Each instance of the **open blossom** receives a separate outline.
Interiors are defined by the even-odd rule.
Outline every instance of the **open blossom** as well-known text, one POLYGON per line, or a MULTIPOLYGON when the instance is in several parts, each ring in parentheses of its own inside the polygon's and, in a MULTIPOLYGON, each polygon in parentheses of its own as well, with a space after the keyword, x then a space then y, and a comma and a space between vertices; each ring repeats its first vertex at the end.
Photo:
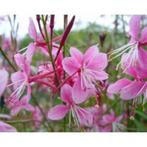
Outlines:
POLYGON ((147 99, 147 82, 145 81, 140 80, 136 80, 132 81, 125 78, 121 79, 117 81, 113 84, 111 84, 108 88, 108 92, 112 93, 113 94, 120 94, 120 98, 124 100, 128 100, 133 99, 142 95, 144 95, 144 98, 147 99))
POLYGON ((124 46, 119 48, 119 49, 114 50, 110 56, 114 56, 111 60, 117 57, 122 55, 126 57, 124 58, 122 58, 120 63, 122 64, 127 63, 125 68, 124 71, 131 66, 136 66, 136 64, 141 64, 139 65, 143 66, 147 63, 147 52, 142 47, 147 45, 147 27, 146 27, 141 30, 141 17, 143 17, 138 15, 136 16, 132 16, 132 17, 129 24, 130 29, 129 33, 131 38, 128 44, 124 45, 124 46), (144 62, 145 64, 143 64, 144 62))
POLYGON ((74 91, 74 98, 75 102, 80 103, 86 100, 87 97, 90 92, 95 90, 95 85, 96 81, 100 81, 105 80, 108 78, 108 74, 103 70, 106 68, 107 64, 107 56, 105 53, 101 53, 99 52, 97 47, 96 46, 92 46, 83 54, 77 49, 72 47, 70 50, 71 57, 68 57, 64 58, 63 63, 63 67, 66 72, 71 76, 76 75, 77 77, 76 79, 73 87, 74 91))
POLYGON ((18 53, 19 54, 16 54, 14 58, 15 58, 15 61, 20 70, 19 71, 12 74, 11 77, 12 84, 9 85, 13 85, 14 90, 12 94, 9 96, 12 97, 16 95, 17 98, 20 98, 22 95, 26 87, 27 89, 27 95, 30 95, 31 93, 31 87, 29 81, 30 71, 31 73, 30 63, 25 56, 22 55, 18 53))
MULTIPOLYGON (((42 30, 42 34, 40 33, 41 34, 37 33, 37 31, 35 25, 32 19, 30 17, 29 27, 28 31, 30 36, 34 41, 35 42, 30 43, 27 48, 28 48, 26 52, 24 53, 29 54, 34 54, 37 49, 40 49, 41 52, 48 56, 49 56, 48 52, 48 48, 44 38, 42 35, 46 36, 44 34, 43 28, 42 30)), ((52 45, 53 48, 51 49, 54 50, 55 48, 55 50, 59 47, 55 42, 59 41, 61 38, 61 36, 57 36, 59 37, 53 38, 52 43, 53 47, 52 45)), ((50 28, 47 24, 46 28, 47 27, 48 34, 50 34, 50 28)))
POLYGON ((30 96, 28 95, 24 96, 20 99, 20 100, 16 97, 11 98, 10 96, 7 100, 6 98, 6 106, 10 109, 10 113, 12 116, 16 115, 22 110, 33 111, 33 107, 30 103, 29 105, 30 96))
POLYGON ((102 132, 106 132, 117 131, 123 130, 126 128, 119 122, 123 119, 123 115, 117 116, 115 114, 113 110, 112 110, 109 112, 107 112, 108 109, 106 105, 103 105, 100 107, 95 106, 87 109, 92 113, 93 119, 93 123, 90 129, 90 131, 102 132))
POLYGON ((54 107, 49 110, 48 114, 48 118, 52 120, 58 120, 63 119, 68 112, 71 112, 75 121, 78 121, 77 124, 84 125, 88 126, 92 124, 92 117, 91 113, 87 110, 78 106, 76 102, 74 101, 73 97, 74 89, 70 86, 66 84, 61 88, 61 100, 66 104, 61 104, 54 107))
POLYGON ((1 97, 7 85, 8 79, 8 72, 3 68, 4 69, 0 69, 0 97, 1 97))
POLYGON ((120 94, 120 98, 124 100, 128 100, 136 98, 142 95, 144 95, 144 99, 147 99, 147 80, 146 82, 147 75, 147 71, 146 67, 143 67, 139 64, 138 63, 135 67, 133 66, 130 67, 125 71, 126 73, 127 74, 133 78, 133 80, 130 80, 126 78, 123 78, 118 80, 114 83, 109 86, 107 91, 109 92, 107 93, 114 94, 120 94))
POLYGON ((108 114, 103 115, 100 121, 99 122, 99 128, 101 132, 107 132, 116 131, 120 131, 121 129, 125 129, 125 127, 123 125, 119 124, 123 117, 123 115, 118 116, 114 115, 116 114, 112 111, 108 114))

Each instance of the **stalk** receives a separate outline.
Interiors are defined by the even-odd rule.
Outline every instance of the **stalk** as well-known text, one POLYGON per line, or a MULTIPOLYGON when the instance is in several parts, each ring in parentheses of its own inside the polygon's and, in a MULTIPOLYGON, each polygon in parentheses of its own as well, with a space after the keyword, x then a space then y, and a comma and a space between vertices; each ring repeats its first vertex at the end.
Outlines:
POLYGON ((15 72, 18 70, 15 68, 15 67, 6 54, 2 49, 0 46, 0 51, 3 56, 7 61, 8 63, 15 72))
POLYGON ((55 84, 56 82, 58 86, 59 84, 58 77, 56 71, 54 60, 52 54, 52 32, 51 35, 51 45, 50 42, 47 30, 46 26, 46 22, 44 18, 44 16, 42 16, 42 20, 44 28, 45 34, 45 39, 48 49, 48 50, 50 57, 51 62, 55 75, 55 84))

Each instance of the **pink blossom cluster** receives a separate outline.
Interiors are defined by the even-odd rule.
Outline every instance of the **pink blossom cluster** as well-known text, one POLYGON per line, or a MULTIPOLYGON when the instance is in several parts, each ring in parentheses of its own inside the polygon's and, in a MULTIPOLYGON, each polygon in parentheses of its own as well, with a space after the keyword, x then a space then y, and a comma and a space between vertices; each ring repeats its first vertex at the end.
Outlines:
MULTIPOLYGON (((69 55, 65 54, 64 49, 65 44, 74 22, 75 17, 73 17, 66 27, 63 33, 58 36, 54 34, 54 15, 51 15, 49 22, 46 16, 37 15, 36 19, 38 24, 39 33, 31 17, 28 29, 29 36, 32 38, 32 42, 24 49, 17 49, 13 57, 14 61, 13 65, 11 69, 2 62, 0 72, 0 96, 3 96, 5 104, 10 113, 6 118, 2 115, 2 121, 0 121, 0 131, 17 131, 17 128, 9 124, 9 120, 14 119, 23 111, 28 112, 32 119, 34 128, 38 129, 42 127, 42 123, 50 127, 50 123, 55 123, 64 119, 70 128, 73 124, 78 127, 78 131, 98 131, 102 132, 115 131, 120 131, 125 128, 123 124, 121 124, 122 120, 126 118, 125 112, 118 116, 112 109, 103 102, 103 96, 118 94, 122 100, 127 100, 139 98, 139 96, 144 95, 144 102, 147 97, 147 84, 146 80, 147 76, 147 72, 146 68, 147 62, 147 52, 144 48, 147 43, 147 28, 141 28, 141 16, 133 16, 130 21, 129 25, 130 29, 129 33, 131 38, 129 43, 118 49, 114 50, 107 57, 107 53, 100 52, 98 45, 93 45, 90 47, 83 53, 75 47, 71 47, 68 49, 69 55), (110 56, 110 61, 120 56, 122 57, 118 65, 122 70, 123 73, 131 77, 132 78, 127 78, 123 77, 119 79, 114 83, 109 85, 108 81, 110 76, 106 71, 108 64, 109 58, 110 56), (47 107, 43 107, 37 102, 32 102, 37 92, 46 92, 50 98, 49 102, 51 105, 47 107), (38 62, 39 64, 33 65, 33 59, 36 54, 42 54, 44 61, 38 62), (91 105, 86 105, 91 101, 95 102, 91 105), (36 86, 40 90, 36 91, 36 86), (58 103, 54 102, 59 99, 58 103)), ((2 48, 6 45, 4 41, 2 48)))

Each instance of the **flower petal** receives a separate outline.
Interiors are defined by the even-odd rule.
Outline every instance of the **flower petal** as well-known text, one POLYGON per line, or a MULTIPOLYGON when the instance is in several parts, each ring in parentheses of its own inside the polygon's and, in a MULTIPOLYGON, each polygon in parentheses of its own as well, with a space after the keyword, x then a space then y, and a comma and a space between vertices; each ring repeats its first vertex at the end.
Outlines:
POLYGON ((71 104, 72 102, 72 87, 70 85, 66 84, 62 86, 61 91, 61 99, 65 102, 71 104))
POLYGON ((88 61, 90 62, 88 62, 86 67, 92 69, 97 70, 101 70, 105 69, 108 64, 107 55, 104 53, 98 53, 95 55, 96 56, 92 58, 91 56, 91 60, 88 61))
POLYGON ((80 69, 80 64, 76 61, 77 60, 71 57, 67 57, 64 59, 63 60, 62 64, 65 71, 70 75, 71 75, 77 71, 78 71, 79 67, 80 69))
POLYGON ((74 58, 80 63, 81 63, 83 59, 83 55, 77 48, 71 47, 70 50, 70 55, 74 58))
POLYGON ((147 63, 147 51, 142 48, 139 48, 138 52, 139 58, 139 62, 142 67, 142 68, 146 67, 147 63))
POLYGON ((73 100, 76 104, 79 104, 85 101, 88 97, 88 89, 84 90, 82 89, 81 84, 80 78, 78 78, 78 79, 74 84, 72 92, 72 96, 73 100))
POLYGON ((104 80, 108 79, 108 74, 104 71, 93 71, 93 75, 96 80, 101 80, 99 81, 104 80))
POLYGON ((140 40, 139 40, 141 44, 146 44, 147 42, 147 27, 145 27, 142 31, 141 35, 140 40))
POLYGON ((1 69, 0 72, 0 97, 1 97, 7 85, 8 80, 8 76, 9 76, 7 71, 5 69, 1 69))
POLYGON ((30 67, 29 63, 25 58, 24 56, 19 53, 18 53, 16 54, 15 54, 14 58, 16 63, 18 67, 26 73, 29 74, 30 72, 30 67))
POLYGON ((31 63, 33 55, 34 55, 36 47, 35 47, 34 43, 30 43, 27 49, 26 54, 26 58, 29 63, 31 63))
POLYGON ((11 79, 12 83, 15 83, 13 85, 14 89, 18 88, 25 80, 25 76, 23 72, 19 71, 11 74, 11 79))
POLYGON ((90 46, 92 47, 88 48, 84 55, 84 62, 85 64, 90 63, 88 62, 92 59, 98 54, 99 50, 97 46, 98 45, 93 45, 95 46, 90 46))
POLYGON ((141 16, 138 15, 134 16, 136 15, 132 16, 132 17, 129 24, 130 28, 130 34, 133 38, 133 39, 137 40, 138 39, 138 35, 140 31, 140 24, 141 16))
POLYGON ((58 105, 50 109, 48 113, 48 118, 52 120, 58 120, 63 119, 68 112, 69 111, 69 107, 61 104, 62 105, 58 105))
POLYGON ((16 132, 17 131, 16 128, 15 128, 12 126, 8 124, 1 121, 0 122, 0 132, 16 132))
POLYGON ((113 84, 110 85, 107 90, 108 93, 116 94, 120 92, 120 90, 126 86, 131 83, 131 81, 127 79, 123 78, 124 79, 121 79, 117 81, 113 84))
POLYGON ((93 117, 91 112, 87 110, 77 106, 75 109, 76 115, 78 119, 81 126, 90 126, 88 127, 92 126, 93 122, 93 117))
POLYGON ((142 95, 145 89, 146 89, 147 85, 145 82, 136 81, 132 81, 134 82, 130 82, 132 83, 128 85, 121 90, 121 94, 120 97, 124 100, 129 100, 137 97, 141 95, 141 93, 142 95))
POLYGON ((31 17, 30 19, 29 26, 28 32, 29 30, 29 34, 33 40, 34 39, 36 42, 37 38, 37 32, 33 21, 31 17))

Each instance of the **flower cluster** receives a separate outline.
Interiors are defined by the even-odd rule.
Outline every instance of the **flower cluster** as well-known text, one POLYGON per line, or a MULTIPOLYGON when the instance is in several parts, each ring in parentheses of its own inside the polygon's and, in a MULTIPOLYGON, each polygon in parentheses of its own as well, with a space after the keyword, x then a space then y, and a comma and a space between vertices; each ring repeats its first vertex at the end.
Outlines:
POLYGON ((147 98, 147 84, 146 80, 147 76, 147 71, 146 67, 147 63, 147 52, 144 48, 147 44, 147 27, 142 29, 141 24, 141 20, 143 16, 133 16, 130 21, 129 27, 130 27, 129 35, 131 36, 129 43, 118 49, 111 51, 107 54, 100 51, 98 45, 93 45, 87 49, 84 53, 75 47, 67 48, 65 45, 70 32, 74 23, 75 15, 66 26, 62 34, 58 35, 54 32, 54 15, 50 15, 50 22, 47 16, 41 15, 37 15, 36 18, 38 26, 35 26, 34 20, 30 18, 28 30, 29 35, 32 40, 25 48, 21 49, 15 48, 15 53, 10 59, 5 48, 9 48, 11 45, 11 40, 7 41, 7 46, 5 40, 0 50, 6 63, 1 61, 0 78, 0 94, 1 100, 3 99, 5 108, 9 111, 9 115, 1 114, 2 121, 0 121, 0 131, 17 131, 17 126, 16 128, 10 125, 15 119, 21 116, 33 126, 34 130, 57 131, 53 125, 55 123, 64 123, 64 129, 69 131, 75 128, 75 131, 121 131, 125 130, 125 126, 121 122, 128 117, 126 113, 116 114, 112 107, 104 103, 108 100, 107 97, 120 94, 120 98, 123 100, 129 100, 138 98, 143 94, 143 103, 147 98), (110 76, 107 71, 108 61, 111 61, 121 55, 120 63, 116 66, 121 68, 123 74, 127 75, 127 78, 123 77, 114 83, 109 85, 108 81, 110 76), (34 64, 34 59, 37 54, 41 57, 34 64), (44 101, 44 94, 46 94, 48 98, 44 101), (38 100, 38 96, 39 94, 39 102, 38 100))

